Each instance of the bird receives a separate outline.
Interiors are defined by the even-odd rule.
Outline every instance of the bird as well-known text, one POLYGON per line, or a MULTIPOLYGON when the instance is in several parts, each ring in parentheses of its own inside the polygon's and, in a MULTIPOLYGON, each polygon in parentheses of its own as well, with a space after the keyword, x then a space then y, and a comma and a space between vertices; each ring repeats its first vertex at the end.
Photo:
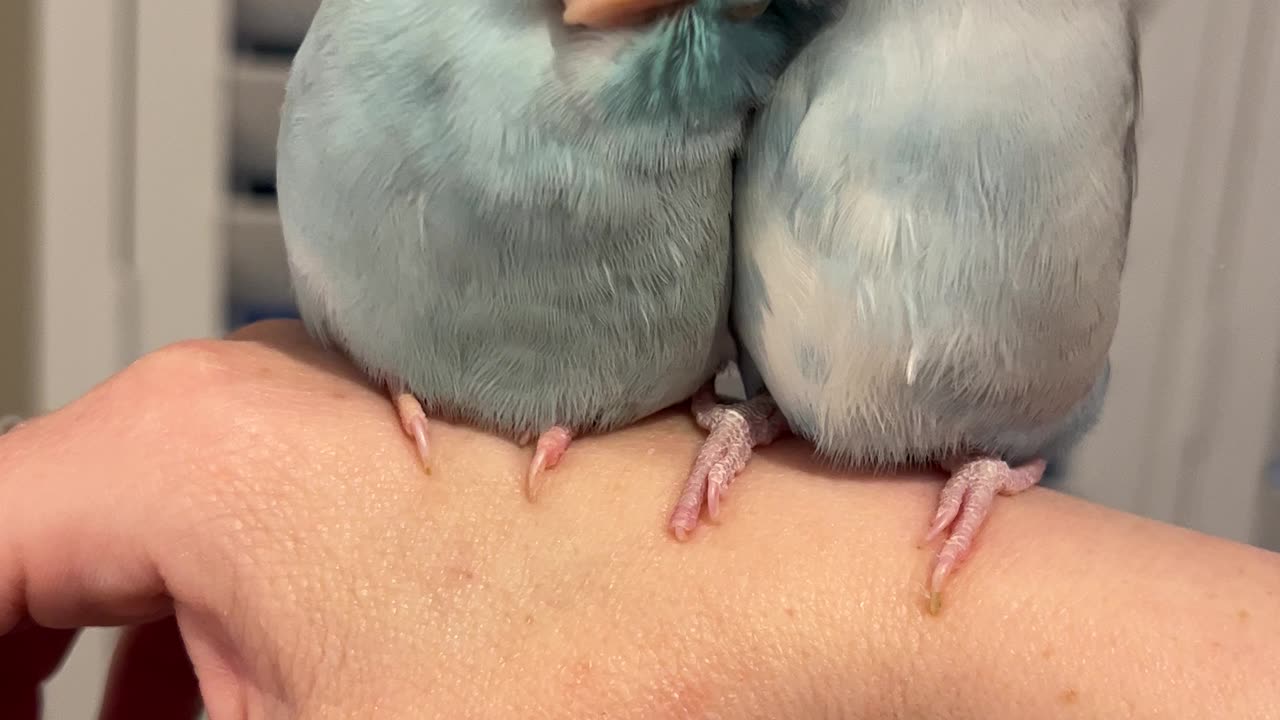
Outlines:
POLYGON ((1134 9, 1127 0, 860 0, 848 3, 788 65, 766 106, 757 113, 738 162, 734 199, 735 289, 732 316, 750 399, 726 404, 705 391, 694 401, 699 421, 710 432, 668 523, 678 539, 690 537, 705 510, 715 517, 723 495, 757 447, 790 432, 810 442, 818 456, 837 468, 891 469, 934 466, 949 474, 924 542, 946 535, 926 582, 930 612, 940 611, 945 583, 972 548, 997 495, 1014 495, 1038 483, 1049 460, 1066 454, 1094 427, 1106 395, 1137 177, 1136 131, 1141 109, 1139 42, 1134 9))
POLYGON ((426 0, 323 0, 291 65, 277 142, 277 194, 298 315, 318 342, 344 351, 388 396, 427 473, 431 468, 428 416, 460 421, 535 447, 524 485, 532 501, 575 437, 616 429, 687 399, 737 355, 730 324, 732 157, 743 138, 747 112, 763 102, 788 57, 792 31, 777 3, 736 0, 648 0, 647 16, 637 24, 616 1, 478 0, 445 4, 426 0))

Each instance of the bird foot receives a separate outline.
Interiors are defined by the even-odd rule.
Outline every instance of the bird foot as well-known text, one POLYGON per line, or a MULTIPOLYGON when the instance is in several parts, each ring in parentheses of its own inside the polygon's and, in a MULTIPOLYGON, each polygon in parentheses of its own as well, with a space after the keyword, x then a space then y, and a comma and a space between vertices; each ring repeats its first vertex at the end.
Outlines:
POLYGON ((534 455, 529 468, 526 481, 526 497, 531 502, 536 502, 545 483, 544 471, 549 471, 557 466, 567 451, 573 439, 573 434, 565 428, 557 426, 542 433, 538 440, 534 455))
POLYGON ((420 402, 415 396, 409 393, 397 391, 392 391, 391 398, 399 417, 402 428, 406 435, 414 441, 419 460, 425 472, 430 473, 431 469, 428 435, 428 420, 420 402))
POLYGON ((769 444, 778 438, 787 427, 785 419, 772 398, 766 393, 743 403, 723 405, 717 403, 712 385, 706 385, 693 399, 693 412, 698 424, 709 432, 670 518, 669 527, 678 540, 685 541, 697 527, 704 503, 710 520, 718 519, 721 500, 729 487, 749 461, 755 447, 769 444))
POLYGON ((1046 462, 1041 459, 1015 468, 996 458, 983 457, 963 460, 948 466, 951 476, 941 492, 936 514, 923 543, 928 543, 950 528, 949 534, 938 554, 929 584, 931 614, 940 613, 943 589, 951 573, 970 553, 974 540, 991 511, 997 494, 1011 496, 1022 492, 1038 483, 1045 472, 1046 462))

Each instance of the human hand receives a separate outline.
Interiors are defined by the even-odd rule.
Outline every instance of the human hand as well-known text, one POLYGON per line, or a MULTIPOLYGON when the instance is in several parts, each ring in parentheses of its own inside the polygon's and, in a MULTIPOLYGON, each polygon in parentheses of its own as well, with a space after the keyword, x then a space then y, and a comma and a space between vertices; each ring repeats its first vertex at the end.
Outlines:
MULTIPOLYGON (((804 683, 806 637, 818 628, 790 617, 814 600, 801 588, 781 606, 770 592, 788 567, 786 542, 777 555, 746 558, 712 538, 698 551, 670 542, 663 520, 674 484, 695 452, 699 434, 683 416, 666 417, 612 437, 584 440, 582 452, 565 466, 561 496, 531 509, 518 491, 523 451, 506 442, 440 423, 438 464, 431 476, 423 475, 382 396, 339 357, 316 348, 295 324, 272 323, 252 328, 237 341, 185 343, 145 358, 73 404, 0 438, 0 635, 29 619, 50 630, 28 629, 0 640, 0 663, 27 666, 20 687, 0 692, 0 716, 17 719, 36 682, 53 669, 74 628, 90 625, 130 625, 175 615, 212 717, 431 717, 454 718, 703 717, 710 706, 730 717, 789 717, 804 683)), ((111 690, 113 717, 181 717, 195 687, 176 685, 159 706, 157 683, 111 690)), ((177 668, 164 626, 152 625, 135 646, 177 668)), ((124 665, 113 676, 131 677, 124 665)))
MULTIPOLYGON (((931 555, 913 544, 939 486, 926 480, 835 477, 808 463, 803 445, 791 440, 763 452, 736 485, 728 521, 682 546, 665 533, 666 513, 702 437, 681 412, 608 436, 583 439, 541 504, 530 507, 518 489, 526 455, 511 443, 439 422, 434 474, 424 476, 385 399, 336 355, 319 350, 293 322, 255 325, 233 342, 191 342, 151 355, 59 412, 25 424, 0 442, 0 718, 35 718, 31 690, 53 668, 74 627, 134 624, 175 616, 212 718, 830 718, 1276 717, 1280 618, 1268 611, 1280 595, 1280 557, 1124 515, 1038 489, 994 515, 981 553, 956 577, 948 610, 939 619, 926 616, 922 590, 931 555), (51 630, 10 631, 29 619, 51 630)), ((111 718, 182 717, 191 711, 171 628, 152 623, 124 649, 108 704, 111 718), (128 660, 161 662, 131 673, 128 660), (167 668, 170 687, 151 673, 167 668)))

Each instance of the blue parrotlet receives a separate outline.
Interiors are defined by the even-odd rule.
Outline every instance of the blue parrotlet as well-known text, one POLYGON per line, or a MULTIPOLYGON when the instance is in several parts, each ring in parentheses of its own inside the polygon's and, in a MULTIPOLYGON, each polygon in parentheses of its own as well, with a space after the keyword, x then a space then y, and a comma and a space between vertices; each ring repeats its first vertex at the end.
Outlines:
POLYGON ((1013 495, 1038 483, 1048 459, 1069 450, 1094 424, 1106 393, 1136 181, 1135 130, 1140 104, 1137 30, 1128 0, 854 0, 806 46, 784 72, 768 104, 756 117, 738 166, 734 204, 735 256, 734 326, 742 351, 768 390, 738 405, 721 406, 704 393, 699 399, 700 420, 712 432, 670 521, 673 532, 683 538, 695 529, 704 501, 713 515, 720 496, 758 446, 791 429, 837 466, 879 470, 933 464, 950 473, 926 538, 947 534, 929 578, 930 607, 936 613, 947 577, 968 553, 998 494, 1013 495))
POLYGON ((620 427, 687 399, 737 354, 729 330, 732 157, 742 140, 746 115, 766 97, 794 45, 785 11, 755 0, 643 0, 643 19, 617 0, 458 0, 324 0, 293 63, 278 142, 278 195, 295 294, 303 320, 315 337, 340 348, 388 391, 425 467, 429 466, 428 414, 461 421, 528 443, 538 437, 525 491, 536 498, 542 473, 559 462, 574 436, 620 427))

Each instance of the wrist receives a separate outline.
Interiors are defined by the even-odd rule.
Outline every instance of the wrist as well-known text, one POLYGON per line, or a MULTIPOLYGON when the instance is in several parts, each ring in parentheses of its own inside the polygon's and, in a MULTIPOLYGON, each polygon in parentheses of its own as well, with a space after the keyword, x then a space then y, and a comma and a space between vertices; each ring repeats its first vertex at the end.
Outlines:
MULTIPOLYGON (((616 624, 597 626, 589 632, 629 634, 646 667, 627 670, 635 682, 646 676, 657 697, 680 698, 703 705, 679 707, 691 715, 758 716, 760 708, 771 708, 771 717, 813 717, 841 702, 851 708, 898 708, 922 662, 923 627, 938 624, 925 616, 924 582, 932 554, 914 543, 938 490, 933 482, 854 480, 823 474, 807 460, 807 451, 800 442, 786 441, 761 453, 734 486, 719 523, 705 525, 686 543, 677 543, 665 529, 667 516, 703 437, 690 420, 674 413, 614 435, 586 440, 550 481, 546 497, 532 512, 545 527, 559 527, 563 568, 552 572, 554 577, 571 578, 587 553, 597 558, 585 564, 601 574, 587 583, 609 588, 616 624)), ((834 717, 860 717, 868 713, 848 712, 834 717)), ((507 523, 530 511, 522 506, 507 523)))
POLYGON ((940 618, 928 616, 925 586, 933 551, 916 547, 938 491, 937 483, 912 477, 881 479, 828 472, 812 460, 810 450, 799 440, 788 439, 758 454, 744 475, 743 488, 735 494, 723 526, 712 533, 739 536, 717 540, 734 546, 752 580, 752 601, 758 615, 747 632, 774 635, 778 695, 786 700, 787 717, 919 717, 910 698, 922 674, 931 672, 933 664, 952 661, 951 646, 935 641, 936 628, 950 621, 946 613, 940 618))

